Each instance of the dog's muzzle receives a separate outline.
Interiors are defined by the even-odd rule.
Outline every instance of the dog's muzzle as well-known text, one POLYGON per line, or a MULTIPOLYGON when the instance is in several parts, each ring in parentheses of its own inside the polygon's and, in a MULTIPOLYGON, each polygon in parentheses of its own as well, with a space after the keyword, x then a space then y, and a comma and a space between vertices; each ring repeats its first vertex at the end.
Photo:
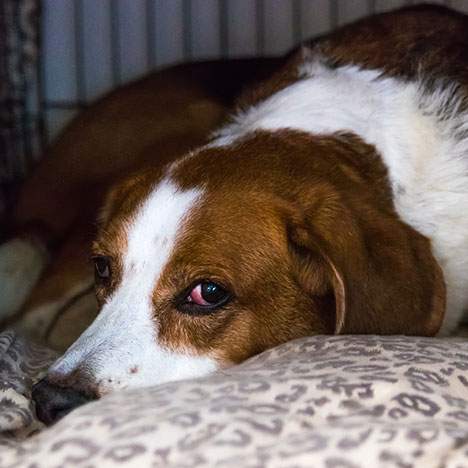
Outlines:
POLYGON ((38 419, 47 425, 50 425, 62 418, 74 409, 94 399, 94 398, 72 388, 59 386, 48 381, 46 377, 34 385, 32 389, 32 398, 35 402, 37 415, 38 419))

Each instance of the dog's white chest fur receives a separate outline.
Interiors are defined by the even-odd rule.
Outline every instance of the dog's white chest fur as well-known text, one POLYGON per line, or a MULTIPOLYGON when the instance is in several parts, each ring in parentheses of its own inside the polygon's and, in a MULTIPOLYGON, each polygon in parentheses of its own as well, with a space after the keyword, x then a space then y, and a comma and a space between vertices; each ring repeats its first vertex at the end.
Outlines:
POLYGON ((441 84, 434 90, 428 91, 422 82, 407 82, 393 78, 381 77, 379 71, 368 71, 351 65, 332 70, 316 59, 303 64, 301 68, 303 79, 291 85, 257 105, 235 116, 235 120, 217 133, 213 146, 223 146, 257 129, 272 130, 290 128, 317 134, 329 134, 345 131, 352 132, 377 148, 387 166, 393 190, 395 207, 401 218, 419 232, 431 239, 433 252, 443 271, 447 289, 447 312, 441 332, 446 333, 454 329, 468 305, 468 207, 468 114, 460 109, 462 97, 456 85, 441 84))

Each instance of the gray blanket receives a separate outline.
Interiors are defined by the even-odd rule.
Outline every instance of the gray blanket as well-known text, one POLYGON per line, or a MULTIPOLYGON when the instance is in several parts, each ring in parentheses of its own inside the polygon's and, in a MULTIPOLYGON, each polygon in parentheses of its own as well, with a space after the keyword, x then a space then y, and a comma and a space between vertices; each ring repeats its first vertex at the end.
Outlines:
POLYGON ((33 380, 38 378, 46 369, 55 357, 54 353, 46 349, 27 342, 12 332, 2 332, 0 336, 0 447, 5 444, 11 444, 30 435, 43 426, 35 418, 34 408, 30 397, 33 380))

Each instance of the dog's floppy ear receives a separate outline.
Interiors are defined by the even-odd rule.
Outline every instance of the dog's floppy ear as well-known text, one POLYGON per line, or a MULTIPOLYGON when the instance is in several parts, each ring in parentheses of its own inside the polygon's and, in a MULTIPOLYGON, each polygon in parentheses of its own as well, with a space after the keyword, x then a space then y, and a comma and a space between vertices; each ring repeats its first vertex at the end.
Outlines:
MULTIPOLYGON (((307 290, 307 283, 317 285, 317 275, 322 278, 322 295, 327 283, 329 292, 333 292, 335 301, 335 333, 433 335, 437 333, 441 325, 445 310, 445 286, 442 271, 432 255, 429 241, 399 219, 394 212, 378 212, 367 205, 359 211, 336 200, 322 198, 322 202, 314 207, 298 209, 288 225, 289 241, 294 252, 296 273, 307 290)), ((312 287, 311 294, 315 293, 312 287)))

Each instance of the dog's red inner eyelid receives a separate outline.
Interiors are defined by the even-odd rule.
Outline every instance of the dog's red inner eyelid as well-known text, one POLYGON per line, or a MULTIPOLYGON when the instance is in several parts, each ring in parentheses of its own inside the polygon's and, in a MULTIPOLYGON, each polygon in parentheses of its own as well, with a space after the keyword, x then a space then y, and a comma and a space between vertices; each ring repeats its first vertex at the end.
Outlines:
POLYGON ((202 294, 202 285, 198 283, 191 291, 188 296, 188 301, 195 304, 200 305, 209 305, 209 303, 203 299, 202 294))

